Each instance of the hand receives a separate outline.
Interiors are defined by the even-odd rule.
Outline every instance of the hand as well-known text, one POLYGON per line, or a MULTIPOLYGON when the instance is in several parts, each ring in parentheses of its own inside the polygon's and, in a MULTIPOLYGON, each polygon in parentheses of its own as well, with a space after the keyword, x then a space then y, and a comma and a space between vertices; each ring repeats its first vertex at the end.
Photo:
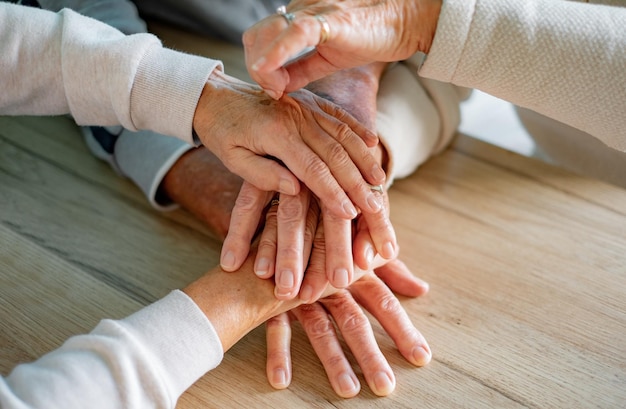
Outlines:
POLYGON ((329 0, 293 0, 288 7, 288 12, 293 13, 295 18, 289 27, 282 16, 274 15, 262 20, 244 33, 243 40, 247 67, 252 78, 273 97, 278 98, 284 93, 300 88, 308 83, 338 70, 362 65, 374 61, 396 61, 404 59, 418 51, 427 53, 434 37, 442 1, 438 0, 391 0, 382 2, 374 0, 351 0, 340 2, 329 0), (322 15, 328 24, 329 29, 327 41, 319 45, 323 25, 314 15, 322 15), (317 46, 315 50, 285 66, 288 61, 308 48, 317 46))
MULTIPOLYGON (((267 341, 267 359, 266 372, 270 384, 277 389, 284 389, 290 384, 292 376, 290 351, 291 323, 299 320, 325 369, 334 390, 340 396, 346 398, 355 396, 360 391, 360 383, 343 351, 336 332, 334 322, 358 363, 369 386, 377 396, 389 395, 395 389, 395 375, 377 345, 370 323, 358 304, 360 304, 375 317, 394 341, 402 355, 415 366, 423 366, 429 362, 432 355, 427 342, 411 322, 398 300, 379 278, 369 273, 350 287, 313 304, 301 306, 266 321, 267 341)), ((416 278, 400 263, 393 266, 384 273, 392 287, 402 283, 404 295, 419 296, 428 291, 427 284, 416 278)))
POLYGON ((299 180, 303 181, 337 216, 350 219, 357 215, 355 204, 365 213, 375 213, 381 209, 381 205, 365 183, 384 184, 385 174, 365 144, 376 145, 377 137, 339 107, 306 91, 299 91, 284 97, 278 101, 271 100, 257 87, 215 71, 207 83, 200 99, 194 120, 194 128, 205 146, 218 156, 229 169, 260 189, 294 195, 299 192, 299 180), (281 160, 285 166, 274 160, 267 158, 268 155, 281 160))
MULTIPOLYGON (((302 301, 311 302, 317 299, 329 281, 335 288, 344 288, 353 281, 352 224, 336 216, 314 198, 300 198, 306 202, 294 201, 282 194, 277 213, 268 213, 261 250, 254 271, 261 277, 269 278, 276 272, 277 297, 292 298, 298 293, 303 275, 302 242, 303 234, 315 234, 315 228, 304 229, 308 205, 320 207, 324 227, 326 263, 321 275, 306 277, 300 296, 302 301), (293 275, 296 279, 287 279, 293 275)), ((376 99, 379 79, 385 67, 384 63, 375 63, 367 66, 338 72, 308 86, 311 91, 341 106, 370 129, 375 129, 376 99)), ((233 209, 230 229, 222 249, 221 266, 228 271, 236 270, 245 258, 254 235, 271 196, 245 183, 233 209)), ((361 253, 367 254, 370 260, 377 253, 388 259, 396 258, 397 248, 396 236, 388 216, 388 201, 385 193, 373 192, 385 206, 380 212, 358 216, 368 216, 369 223, 359 223, 361 234, 358 242, 361 253), (372 242, 362 241, 366 233, 371 234, 372 242), (373 246, 365 245, 373 242, 373 246)), ((385 161, 384 149, 380 144, 371 150, 377 161, 382 165, 385 161)), ((359 256, 359 267, 368 268, 369 262, 361 261, 367 256, 359 256)))
POLYGON ((222 247, 221 265, 227 271, 237 270, 238 264, 234 260, 245 260, 263 213, 265 218, 260 236, 254 270, 257 276, 265 279, 274 277, 276 298, 285 300, 292 299, 298 295, 304 274, 304 269, 308 262, 314 237, 319 241, 325 241, 324 252, 325 269, 320 272, 321 277, 312 282, 302 290, 300 297, 304 302, 317 300, 325 289, 330 278, 331 284, 337 288, 347 287, 353 280, 354 274, 352 254, 352 222, 341 218, 337 218, 325 209, 307 188, 302 188, 297 196, 279 195, 280 203, 267 208, 272 196, 244 182, 232 213, 231 228, 222 247), (320 219, 320 212, 325 214, 320 219))

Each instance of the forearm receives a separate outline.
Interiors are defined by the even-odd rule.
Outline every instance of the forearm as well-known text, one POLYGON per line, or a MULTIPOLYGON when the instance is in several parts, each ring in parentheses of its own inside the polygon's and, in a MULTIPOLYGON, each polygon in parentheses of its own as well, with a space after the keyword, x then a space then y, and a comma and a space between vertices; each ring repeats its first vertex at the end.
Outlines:
POLYGON ((162 299, 121 320, 104 320, 90 333, 72 337, 59 348, 33 362, 16 366, 7 378, 0 379, 0 407, 8 409, 19 408, 86 408, 101 409, 131 407, 148 407, 173 408, 179 396, 199 378, 219 364, 223 355, 219 339, 208 320, 190 299, 180 291, 174 291, 162 299))
POLYGON ((3 74, 0 78, 0 113, 11 115, 58 115, 70 113, 79 124, 98 125, 122 125, 129 130, 148 129, 191 142, 192 122, 199 95, 208 75, 221 64, 216 61, 177 52, 163 48, 159 40, 151 34, 124 35, 110 26, 66 10, 57 13, 0 2, 0 36, 4 39, 0 43, 0 68, 3 74))

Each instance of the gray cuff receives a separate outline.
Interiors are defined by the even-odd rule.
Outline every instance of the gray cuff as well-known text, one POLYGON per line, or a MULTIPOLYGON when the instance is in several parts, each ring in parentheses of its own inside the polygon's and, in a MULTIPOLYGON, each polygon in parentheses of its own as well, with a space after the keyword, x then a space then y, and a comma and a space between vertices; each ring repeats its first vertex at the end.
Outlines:
POLYGON ((177 160, 186 152, 194 147, 176 138, 166 136, 149 131, 132 132, 125 129, 118 139, 115 146, 115 162, 124 175, 133 180, 144 193, 153 207, 159 210, 172 210, 178 206, 167 199, 156 198, 158 189, 164 177, 177 160))

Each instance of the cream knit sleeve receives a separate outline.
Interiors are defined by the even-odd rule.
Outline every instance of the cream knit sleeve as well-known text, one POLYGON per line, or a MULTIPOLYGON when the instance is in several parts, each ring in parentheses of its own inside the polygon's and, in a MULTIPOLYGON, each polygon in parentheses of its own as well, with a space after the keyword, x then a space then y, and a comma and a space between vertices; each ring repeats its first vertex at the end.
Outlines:
POLYGON ((164 47, 155 36, 148 34, 125 35, 110 26, 66 9, 56 13, 29 7, 0 3, 0 98, 0 114, 17 115, 52 115, 71 114, 80 125, 121 125, 130 130, 147 129, 192 142, 192 123, 197 102, 208 77, 213 70, 221 67, 221 62, 170 50, 164 47))
POLYGON ((481 90, 589 133, 615 149, 626 151, 626 116, 623 109, 626 96, 626 8, 555 0, 502 1, 498 0, 444 0, 433 45, 418 73, 422 76, 481 90))

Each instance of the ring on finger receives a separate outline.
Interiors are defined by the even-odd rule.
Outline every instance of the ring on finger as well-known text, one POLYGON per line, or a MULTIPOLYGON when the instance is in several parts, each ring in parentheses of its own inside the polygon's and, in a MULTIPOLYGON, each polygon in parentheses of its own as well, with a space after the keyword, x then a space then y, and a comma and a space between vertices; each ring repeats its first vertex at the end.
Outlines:
POLYGON ((330 35, 330 26, 328 22, 324 16, 320 15, 315 15, 314 17, 320 24, 320 36, 319 41, 317 46, 322 45, 329 39, 330 35))
POLYGON ((384 192, 383 187, 383 185, 372 185, 367 183, 367 185, 370 189, 370 190, 374 192, 375 191, 382 193, 384 192))
POLYGON ((295 19, 295 14, 291 13, 287 13, 286 6, 282 5, 276 9, 276 13, 286 19, 285 20, 289 26, 295 19))

